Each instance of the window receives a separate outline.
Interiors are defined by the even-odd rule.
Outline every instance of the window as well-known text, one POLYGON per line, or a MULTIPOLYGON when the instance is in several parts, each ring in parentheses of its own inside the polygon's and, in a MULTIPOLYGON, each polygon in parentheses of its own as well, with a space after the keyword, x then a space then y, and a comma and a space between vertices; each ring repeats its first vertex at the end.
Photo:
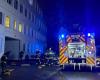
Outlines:
POLYGON ((7 0, 7 3, 12 4, 12 0, 7 0))
POLYGON ((2 12, 0 12, 0 24, 2 24, 2 12))
POLYGON ((17 9, 18 9, 18 0, 14 0, 14 8, 17 9))
POLYGON ((10 17, 8 16, 6 16, 5 22, 5 26, 8 27, 10 27, 10 17))
POLYGON ((26 26, 24 24, 23 33, 26 34, 26 26))
POLYGON ((20 23, 18 28, 19 32, 22 32, 22 24, 20 23))
POLYGON ((16 25, 16 20, 14 20, 14 29, 16 29, 17 23, 16 25))
POLYGON ((23 29, 25 29, 25 34, 28 35, 28 27, 27 26, 23 29))
POLYGON ((23 6, 24 5, 20 4, 20 13, 23 13, 23 6))
POLYGON ((27 9, 25 9, 25 17, 27 17, 27 9))

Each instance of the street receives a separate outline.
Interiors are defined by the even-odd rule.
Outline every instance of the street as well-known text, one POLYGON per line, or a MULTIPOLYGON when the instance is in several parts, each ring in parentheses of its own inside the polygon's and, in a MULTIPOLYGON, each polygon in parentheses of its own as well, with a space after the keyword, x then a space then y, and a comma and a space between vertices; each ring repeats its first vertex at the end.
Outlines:
POLYGON ((93 72, 95 73, 91 72, 81 72, 75 71, 77 72, 72 71, 74 72, 69 72, 65 70, 65 72, 63 69, 63 72, 60 68, 54 67, 50 67, 42 66, 44 67, 37 66, 39 67, 35 66, 30 66, 24 65, 26 66, 18 66, 14 67, 16 66, 10 68, 11 71, 12 69, 11 74, 12 75, 6 76, 2 76, 0 80, 100 80, 100 73, 99 72, 97 73, 93 72))

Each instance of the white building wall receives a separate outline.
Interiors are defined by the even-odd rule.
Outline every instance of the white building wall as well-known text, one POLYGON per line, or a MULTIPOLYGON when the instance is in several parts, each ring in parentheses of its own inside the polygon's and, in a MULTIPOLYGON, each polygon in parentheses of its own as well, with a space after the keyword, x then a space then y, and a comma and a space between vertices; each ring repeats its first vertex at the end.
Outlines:
MULTIPOLYGON (((26 13, 20 13, 19 8, 18 6, 18 10, 14 9, 14 4, 10 5, 5 1, 7 0, 0 0, 0 12, 2 12, 3 16, 3 22, 4 23, 0 24, 0 41, 1 45, 0 50, 0 57, 3 55, 5 47, 5 37, 8 37, 20 40, 20 51, 24 50, 23 49, 23 45, 25 44, 25 46, 28 44, 35 46, 35 43, 38 43, 38 39, 40 43, 43 44, 42 46, 45 50, 46 46, 46 34, 42 34, 42 32, 46 32, 47 31, 43 31, 41 27, 41 30, 40 31, 38 30, 40 26, 39 27, 38 21, 40 20, 41 22, 41 24, 45 24, 42 22, 42 16, 38 14, 37 15, 38 11, 37 13, 36 10, 27 3, 27 0, 18 0, 20 5, 21 2, 24 6, 23 5, 23 9, 25 10, 25 7, 28 8, 27 11, 34 12, 33 14, 35 17, 34 23, 32 20, 30 20, 23 15, 26 13), (10 27, 8 28, 5 27, 5 20, 6 16, 9 16, 10 18, 10 27), (28 33, 29 33, 29 31, 28 29, 32 28, 31 29, 33 30, 33 37, 32 35, 28 34, 27 35, 25 30, 25 33, 24 31, 24 27, 27 31, 28 30, 28 33), (18 24, 21 23, 22 23, 23 27, 21 28, 23 28, 23 32, 19 32, 18 29, 18 24), (16 20, 17 25, 17 29, 15 31, 14 28, 14 20, 16 20), (39 19, 38 17, 40 17, 40 19, 39 19)), ((44 27, 43 29, 47 27, 42 26, 43 27, 44 27)), ((29 53, 31 52, 27 52, 25 53, 29 53)), ((11 0, 13 1, 15 0, 11 0)), ((24 12, 26 11, 24 11, 22 11, 24 12)), ((35 52, 34 50, 33 52, 35 52)))

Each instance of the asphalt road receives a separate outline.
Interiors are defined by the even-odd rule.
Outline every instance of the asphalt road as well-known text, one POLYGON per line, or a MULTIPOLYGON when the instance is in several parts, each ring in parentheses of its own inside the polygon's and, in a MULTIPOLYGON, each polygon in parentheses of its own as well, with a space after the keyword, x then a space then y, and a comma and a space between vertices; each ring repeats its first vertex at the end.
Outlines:
POLYGON ((25 66, 19 67, 21 66, 18 66, 14 67, 10 67, 11 73, 9 76, 1 76, 0 80, 100 80, 100 73, 99 72, 95 73, 91 72, 73 72, 63 71, 59 69, 61 68, 53 67, 47 67, 43 66, 45 67, 42 67, 38 66, 40 67, 34 66, 25 66))

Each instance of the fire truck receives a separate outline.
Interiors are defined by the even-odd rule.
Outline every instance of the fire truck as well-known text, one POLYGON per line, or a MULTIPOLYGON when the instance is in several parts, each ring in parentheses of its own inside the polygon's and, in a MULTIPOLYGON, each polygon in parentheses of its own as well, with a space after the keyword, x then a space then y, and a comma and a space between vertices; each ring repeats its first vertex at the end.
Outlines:
POLYGON ((96 53, 95 38, 95 34, 93 33, 83 34, 85 33, 73 33, 75 34, 70 34, 66 35, 62 34, 63 35, 59 35, 59 64, 62 65, 77 64, 82 64, 86 65, 95 66, 96 64, 96 53))

